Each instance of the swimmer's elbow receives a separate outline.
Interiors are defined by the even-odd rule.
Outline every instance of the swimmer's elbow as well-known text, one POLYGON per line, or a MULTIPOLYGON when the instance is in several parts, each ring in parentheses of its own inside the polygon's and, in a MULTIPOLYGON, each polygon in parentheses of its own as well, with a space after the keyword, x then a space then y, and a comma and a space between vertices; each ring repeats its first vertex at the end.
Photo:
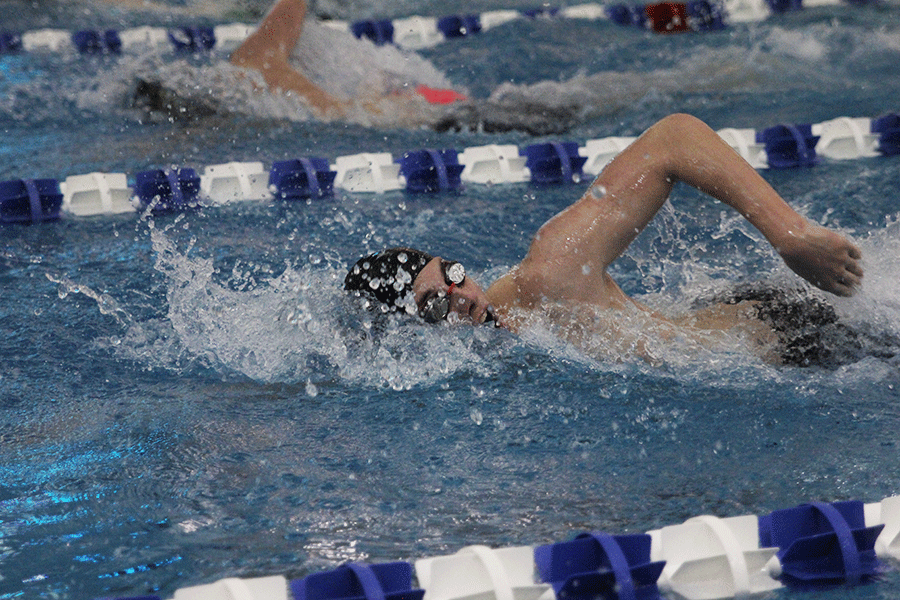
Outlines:
POLYGON ((703 121, 698 118, 686 113, 673 113, 659 120, 653 127, 659 127, 678 135, 688 134, 699 129, 705 129, 709 127, 703 121))

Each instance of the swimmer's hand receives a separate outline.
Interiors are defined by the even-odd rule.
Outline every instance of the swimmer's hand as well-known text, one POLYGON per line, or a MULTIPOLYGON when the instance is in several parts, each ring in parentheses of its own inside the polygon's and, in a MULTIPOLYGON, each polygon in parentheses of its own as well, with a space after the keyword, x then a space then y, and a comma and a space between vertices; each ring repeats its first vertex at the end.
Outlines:
POLYGON ((807 222, 802 231, 791 231, 785 240, 776 247, 783 260, 797 274, 821 289, 839 296, 851 296, 860 284, 863 276, 863 270, 860 264, 861 252, 858 247, 845 237, 833 231, 807 222))

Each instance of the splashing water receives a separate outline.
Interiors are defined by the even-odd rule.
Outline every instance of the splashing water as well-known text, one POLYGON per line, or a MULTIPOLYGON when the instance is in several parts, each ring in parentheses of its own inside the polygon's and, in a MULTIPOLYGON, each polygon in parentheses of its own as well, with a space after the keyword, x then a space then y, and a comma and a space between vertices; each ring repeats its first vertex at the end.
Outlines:
MULTIPOLYGON (((131 323, 127 317, 119 321, 128 327, 123 335, 105 342, 123 356, 155 368, 183 370, 198 366, 212 369, 227 377, 244 377, 260 382, 307 383, 311 391, 323 382, 335 381, 401 390, 442 380, 461 372, 489 373, 496 369, 491 360, 503 351, 502 334, 488 329, 446 325, 432 328, 408 317, 382 315, 358 309, 342 292, 338 283, 343 274, 340 269, 309 264, 297 267, 286 265, 282 274, 249 282, 251 275, 235 268, 224 283, 210 258, 195 256, 193 242, 182 252, 173 239, 150 223, 150 237, 157 256, 155 269, 166 276, 166 317, 131 323)), ((78 289, 100 303, 102 298, 70 282, 70 290, 78 289)), ((128 314, 117 306, 116 312, 128 314)))
MULTIPOLYGON (((175 223, 161 230, 150 223, 150 236, 156 257, 155 270, 165 276, 165 317, 137 321, 108 294, 101 295, 66 278, 50 278, 60 286, 60 296, 78 291, 95 300, 102 313, 113 315, 126 332, 105 342, 122 355, 150 367, 182 371, 200 367, 214 370, 227 378, 246 378, 265 383, 306 383, 309 396, 314 396, 321 385, 344 384, 400 390, 438 384, 466 374, 491 376, 534 354, 600 371, 632 370, 675 374, 680 378, 715 382, 726 373, 749 386, 782 375, 753 349, 755 345, 742 330, 698 337, 676 335, 660 340, 643 314, 592 315, 590 323, 560 329, 559 324, 536 321, 518 335, 492 329, 448 324, 430 327, 413 318, 363 310, 340 290, 344 267, 327 263, 288 265, 278 275, 263 275, 236 267, 225 276, 191 239, 184 251, 168 233, 175 223)), ((831 299, 842 320, 888 345, 900 338, 900 299, 893 274, 898 266, 900 222, 894 217, 884 229, 872 233, 861 245, 868 260, 865 290, 852 299, 831 299)), ((693 266, 694 275, 678 275, 688 282, 675 298, 652 292, 642 299, 653 305, 667 304, 677 312, 686 310, 704 279, 702 266, 693 266)), ((661 264, 662 270, 685 269, 684 263, 661 264)), ((868 352, 885 352, 884 347, 871 347, 868 352)), ((886 377, 890 370, 879 369, 886 377)))

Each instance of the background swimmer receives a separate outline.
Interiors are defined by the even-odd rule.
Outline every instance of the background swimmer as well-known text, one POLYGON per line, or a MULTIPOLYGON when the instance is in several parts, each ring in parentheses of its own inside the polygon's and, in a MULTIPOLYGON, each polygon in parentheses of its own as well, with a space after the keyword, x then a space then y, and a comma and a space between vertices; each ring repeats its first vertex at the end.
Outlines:
MULTIPOLYGON (((446 104, 465 99, 465 95, 449 89, 438 89, 434 86, 447 83, 435 72, 431 73, 420 58, 412 66, 420 71, 393 72, 384 65, 391 61, 380 61, 364 65, 352 64, 354 57, 343 57, 320 40, 299 48, 298 43, 304 28, 308 8, 305 0, 278 0, 258 27, 230 57, 231 64, 261 72, 269 91, 300 94, 323 118, 344 118, 358 101, 372 111, 378 111, 377 102, 388 95, 395 103, 436 104, 446 104), (330 60, 342 63, 331 65, 334 71, 344 74, 355 72, 358 76, 357 89, 348 89, 342 98, 311 79, 308 73, 319 64, 330 60), (364 83, 372 73, 380 73, 383 78, 381 85, 371 86, 371 79, 364 83)), ((398 52, 393 48, 383 48, 375 53, 398 52)))
MULTIPOLYGON (((581 70, 543 73, 540 80, 512 73, 485 87, 482 79, 462 85, 449 79, 445 73, 458 72, 472 57, 462 56, 457 64, 436 59, 437 66, 417 52, 405 51, 391 44, 376 45, 310 16, 310 8, 305 0, 278 0, 266 14, 253 34, 232 55, 229 62, 204 71, 181 65, 188 73, 179 74, 171 65, 141 74, 131 102, 136 107, 160 111, 177 121, 227 112, 278 112, 288 119, 342 120, 371 126, 416 128, 424 126, 440 131, 475 131, 489 133, 522 131, 535 136, 565 132, 595 115, 618 113, 649 93, 679 91, 688 80, 693 90, 718 92, 756 84, 756 68, 747 64, 745 55, 696 57, 677 69, 660 67, 652 72, 617 67, 589 74, 581 70), (470 93, 466 85, 474 86, 480 93, 470 93), (272 108, 283 103, 294 106, 272 108)), ((590 70, 604 46, 586 45, 599 53, 582 52, 579 64, 590 70)))
MULTIPOLYGON (((428 126, 438 131, 477 130, 492 133, 515 130, 537 135, 565 132, 581 119, 585 108, 577 100, 539 89, 530 91, 502 85, 487 99, 472 99, 466 90, 454 85, 430 62, 418 54, 389 45, 378 46, 365 39, 359 39, 315 19, 307 19, 309 8, 305 0, 278 0, 250 36, 230 55, 230 65, 243 77, 242 86, 277 97, 293 96, 319 120, 343 120, 370 125, 411 127, 428 126)), ((235 110, 235 96, 241 96, 234 83, 222 84, 235 73, 221 71, 217 74, 190 72, 182 76, 156 71, 139 75, 130 100, 131 107, 160 111, 179 121, 235 110)), ((616 95, 631 99, 633 94, 616 85, 616 95)), ((244 105, 254 105, 254 98, 245 98, 244 105)), ((597 104, 619 106, 605 99, 597 104)))

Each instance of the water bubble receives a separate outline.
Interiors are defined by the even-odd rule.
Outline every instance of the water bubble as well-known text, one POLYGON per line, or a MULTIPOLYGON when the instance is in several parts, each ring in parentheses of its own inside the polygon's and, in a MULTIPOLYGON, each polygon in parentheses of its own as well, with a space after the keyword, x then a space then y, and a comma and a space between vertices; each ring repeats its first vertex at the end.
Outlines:
POLYGON ((483 414, 478 408, 474 407, 470 411, 470 417, 473 422, 477 425, 481 425, 483 421, 483 414))

